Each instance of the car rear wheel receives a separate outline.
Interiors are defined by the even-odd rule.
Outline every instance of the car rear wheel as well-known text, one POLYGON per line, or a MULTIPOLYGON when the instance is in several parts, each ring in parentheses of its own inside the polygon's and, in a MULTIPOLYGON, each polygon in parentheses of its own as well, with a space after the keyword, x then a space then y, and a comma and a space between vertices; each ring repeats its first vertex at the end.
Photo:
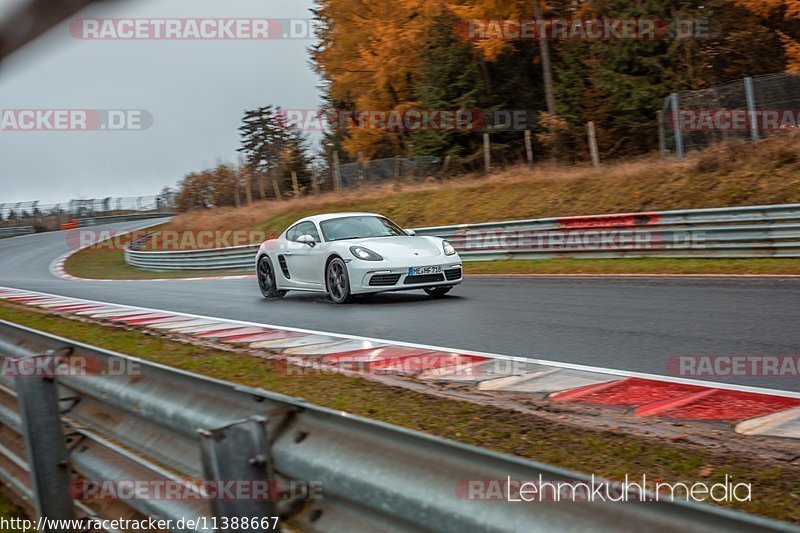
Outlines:
POLYGON ((287 291, 278 289, 276 284, 275 275, 271 260, 268 256, 263 256, 259 261, 257 267, 257 278, 260 291, 265 298, 270 299, 280 298, 284 296, 287 291))
POLYGON ((425 288, 423 289, 430 297, 435 298, 440 298, 446 295, 453 287, 434 287, 432 288, 425 288))
POLYGON ((329 295, 332 301, 338 304, 347 303, 351 298, 350 284, 346 266, 344 262, 338 258, 334 258, 328 265, 326 271, 326 280, 329 295))

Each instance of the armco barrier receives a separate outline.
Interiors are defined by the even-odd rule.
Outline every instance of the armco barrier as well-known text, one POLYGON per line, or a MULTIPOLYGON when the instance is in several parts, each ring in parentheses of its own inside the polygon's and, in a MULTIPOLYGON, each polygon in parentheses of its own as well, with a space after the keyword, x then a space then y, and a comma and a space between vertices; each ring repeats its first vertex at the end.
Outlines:
MULTIPOLYGON (((564 217, 418 228, 416 234, 442 237, 451 240, 465 261, 508 259, 538 259, 560 257, 606 258, 641 257, 800 257, 800 204, 777 205, 564 217)), ((131 265, 150 270, 167 270, 248 269, 253 267, 257 245, 217 249, 165 252, 139 250, 135 244, 125 250, 126 261, 131 265)))
POLYGON ((79 227, 95 226, 95 225, 151 219, 156 218, 162 218, 174 216, 174 213, 168 212, 156 212, 152 213, 134 213, 119 215, 100 216, 74 219, 79 227))
POLYGON ((19 227, 8 227, 0 228, 0 238, 32 234, 36 231, 32 226, 21 226, 19 227))
POLYGON ((510 501, 500 493, 483 502, 470 498, 470 482, 544 481, 592 484, 592 478, 577 473, 376 422, 270 392, 203 377, 0 321, 0 349, 4 369, 20 368, 19 363, 35 361, 37 369, 58 369, 48 374, 0 373, 0 478, 41 516, 53 519, 77 518, 152 517, 172 521, 172 530, 213 530, 214 520, 258 519, 259 531, 275 529, 276 515, 294 529, 322 532, 355 531, 618 531, 621 523, 630 529, 659 531, 798 531, 793 526, 705 505, 675 501, 611 503, 559 503, 510 501), (186 490, 175 493, 162 489, 169 483, 192 483, 234 485, 229 496, 210 500, 186 490), (236 487, 269 480, 271 499, 237 497, 236 487), (142 482, 145 493, 108 489, 118 483, 142 482), (175 526, 180 520, 195 520, 195 528, 175 526), (276 485, 289 490, 275 494, 276 485))

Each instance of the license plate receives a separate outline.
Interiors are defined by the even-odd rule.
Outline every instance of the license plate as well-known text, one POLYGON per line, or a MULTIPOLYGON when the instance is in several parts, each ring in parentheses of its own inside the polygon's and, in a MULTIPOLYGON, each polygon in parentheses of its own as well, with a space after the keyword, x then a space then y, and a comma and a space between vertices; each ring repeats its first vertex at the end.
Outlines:
POLYGON ((412 276, 425 275, 433 274, 442 273, 442 266, 424 266, 422 267, 410 267, 408 275, 412 276))

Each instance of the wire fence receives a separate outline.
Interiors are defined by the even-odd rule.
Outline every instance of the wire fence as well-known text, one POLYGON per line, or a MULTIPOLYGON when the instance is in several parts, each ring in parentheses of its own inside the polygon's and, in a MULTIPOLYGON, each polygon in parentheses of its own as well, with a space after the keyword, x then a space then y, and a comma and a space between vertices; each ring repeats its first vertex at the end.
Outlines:
POLYGON ((366 183, 381 183, 402 180, 423 179, 428 177, 441 175, 443 170, 441 158, 435 157, 418 156, 406 158, 396 157, 358 162, 343 164, 339 166, 341 184, 342 188, 354 188, 366 183))
POLYGON ((5 203, 0 203, 0 227, 31 226, 41 229, 55 229, 62 224, 75 219, 136 213, 168 211, 175 209, 175 192, 166 192, 162 194, 133 197, 109 197, 98 199, 74 199, 67 202, 55 204, 42 204, 37 201, 5 203))
POLYGON ((739 140, 759 140, 784 131, 800 128, 800 73, 783 73, 746 78, 707 89, 675 93, 665 98, 659 121, 661 154, 672 152, 680 159, 687 151, 705 148, 717 143, 739 140))

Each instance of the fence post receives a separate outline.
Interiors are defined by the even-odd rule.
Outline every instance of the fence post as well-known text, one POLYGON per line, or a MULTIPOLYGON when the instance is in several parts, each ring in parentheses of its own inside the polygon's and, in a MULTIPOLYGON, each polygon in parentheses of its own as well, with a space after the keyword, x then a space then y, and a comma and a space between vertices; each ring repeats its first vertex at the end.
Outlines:
POLYGON ((48 355, 28 355, 13 360, 15 368, 19 369, 15 382, 21 423, 27 454, 37 516, 52 519, 75 519, 75 513, 73 501, 69 492, 70 474, 67 451, 60 417, 58 388, 55 379, 51 376, 31 376, 22 371, 22 365, 32 364, 38 368, 52 369, 55 362, 53 357, 48 355), (42 359, 41 365, 36 359, 42 359))
POLYGON ((278 487, 273 473, 266 431, 267 418, 260 416, 254 416, 249 419, 236 422, 224 427, 210 430, 200 430, 203 469, 206 479, 224 482, 248 483, 252 487, 242 487, 252 494, 257 487, 265 497, 252 499, 236 498, 226 498, 211 500, 211 507, 213 515, 218 518, 256 519, 256 531, 280 530, 277 519, 273 523, 272 518, 277 516, 274 502, 278 495, 273 493, 278 487), (268 519, 267 527, 262 527, 260 519, 268 519))
POLYGON ((266 200, 265 182, 266 176, 259 173, 257 178, 259 190, 260 199, 262 200, 266 200))
POLYGON ((293 193, 295 197, 299 197, 300 194, 299 187, 297 172, 293 170, 291 172, 292 183, 293 189, 293 193))
POLYGON ((484 161, 484 165, 485 173, 489 175, 491 168, 491 159, 490 138, 488 133, 483 133, 483 143, 484 161))
POLYGON ((359 150, 358 155, 358 179, 359 183, 363 182, 365 178, 363 152, 359 150))
POLYGON ((273 177, 271 181, 272 181, 273 190, 277 201, 283 200, 282 199, 281 192, 279 186, 278 181, 276 177, 273 177))
POLYGON ((244 172, 245 184, 246 201, 248 206, 252 206, 253 202, 252 192, 251 187, 251 180, 250 173, 245 170, 244 172))
POLYGON ((744 87, 750 125, 751 139, 755 141, 759 140, 759 134, 757 116, 753 87, 753 82, 751 77, 744 77, 744 87))
POLYGON ((659 151, 659 158, 664 159, 666 152, 663 111, 658 109, 657 114, 658 137, 659 151))
POLYGON ((446 155, 448 156, 445 156, 441 172, 441 177, 443 178, 445 177, 451 160, 451 155, 446 155))
POLYGON ((312 174, 312 188, 314 195, 318 195, 320 191, 319 192, 319 187, 317 170, 316 166, 312 166, 311 170, 312 174))
POLYGON ((678 108, 679 102, 678 94, 673 92, 670 97, 671 106, 671 110, 675 140, 676 158, 679 160, 683 159, 684 155, 684 149, 681 129, 679 107, 678 108))
POLYGON ((394 185, 396 189, 400 189, 401 185, 401 172, 402 158, 396 156, 394 159, 394 185))
POLYGON ((587 127, 588 139, 591 157, 593 166, 598 167, 600 166, 600 162, 596 139, 594 123, 593 121, 587 121, 587 127))
POLYGON ((527 164, 530 166, 533 165, 533 154, 531 138, 531 130, 524 130, 524 138, 527 164))
POLYGON ((334 149, 332 157, 333 161, 333 165, 334 191, 339 192, 341 189, 341 178, 339 160, 338 151, 334 149))

